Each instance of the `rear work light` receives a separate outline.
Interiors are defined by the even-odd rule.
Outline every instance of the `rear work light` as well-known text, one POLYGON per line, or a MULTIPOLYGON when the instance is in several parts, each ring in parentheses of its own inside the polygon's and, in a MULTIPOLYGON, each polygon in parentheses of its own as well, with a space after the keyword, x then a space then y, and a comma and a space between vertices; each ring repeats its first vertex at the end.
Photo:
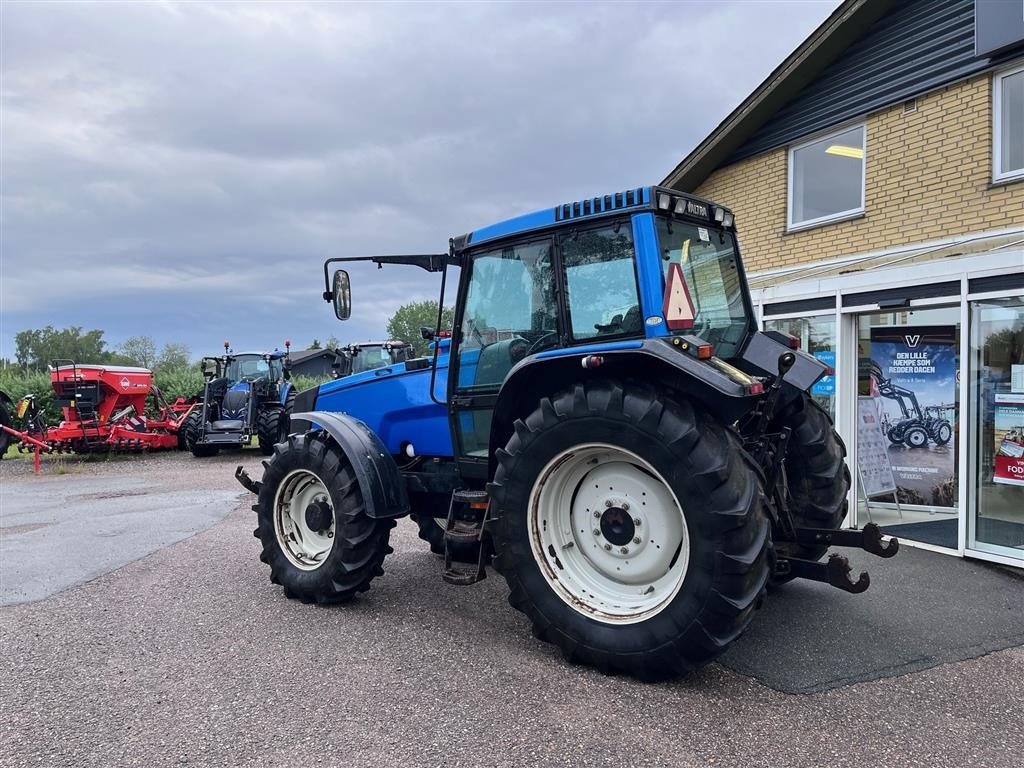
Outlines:
POLYGON ((672 338, 672 344, 691 356, 701 360, 707 360, 713 357, 714 353, 714 347, 712 344, 694 336, 683 336, 672 338))

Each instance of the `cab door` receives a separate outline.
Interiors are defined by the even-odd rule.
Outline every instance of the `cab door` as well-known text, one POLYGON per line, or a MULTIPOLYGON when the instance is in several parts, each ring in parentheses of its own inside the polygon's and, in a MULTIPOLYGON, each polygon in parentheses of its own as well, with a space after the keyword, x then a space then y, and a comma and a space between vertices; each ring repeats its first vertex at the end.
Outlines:
POLYGON ((462 273, 452 346, 448 388, 454 446, 463 477, 486 479, 488 462, 491 418, 499 389, 511 368, 526 356, 562 345, 565 334, 558 312, 560 278, 554 263, 554 251, 552 237, 538 238, 479 250, 469 255, 462 273))

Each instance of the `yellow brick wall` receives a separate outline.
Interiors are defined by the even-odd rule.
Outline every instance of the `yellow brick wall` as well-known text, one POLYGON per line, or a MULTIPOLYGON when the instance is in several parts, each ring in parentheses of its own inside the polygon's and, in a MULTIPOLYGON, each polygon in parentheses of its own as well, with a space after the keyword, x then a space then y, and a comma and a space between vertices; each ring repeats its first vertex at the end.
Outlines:
POLYGON ((866 117, 866 188, 864 217, 791 233, 786 233, 788 149, 773 150, 715 171, 695 192, 734 209, 746 268, 750 272, 831 258, 973 232, 1024 224, 1024 181, 998 186, 991 186, 992 150, 991 76, 987 75, 952 85, 917 99, 917 111, 904 116, 902 103, 866 117))

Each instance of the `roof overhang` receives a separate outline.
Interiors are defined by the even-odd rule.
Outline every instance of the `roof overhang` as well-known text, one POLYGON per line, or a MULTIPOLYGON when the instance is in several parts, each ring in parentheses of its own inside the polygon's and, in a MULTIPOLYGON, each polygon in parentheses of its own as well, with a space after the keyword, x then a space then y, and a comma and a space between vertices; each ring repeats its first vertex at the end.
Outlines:
POLYGON ((827 66, 834 61, 874 23, 894 5, 895 0, 846 0, 671 172, 660 184, 685 192, 693 191, 758 129, 806 86, 827 66))

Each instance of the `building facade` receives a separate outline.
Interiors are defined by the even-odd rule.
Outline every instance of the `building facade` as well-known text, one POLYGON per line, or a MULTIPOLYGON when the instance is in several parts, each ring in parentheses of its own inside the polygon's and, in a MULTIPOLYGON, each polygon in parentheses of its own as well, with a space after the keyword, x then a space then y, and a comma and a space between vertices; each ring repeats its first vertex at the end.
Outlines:
POLYGON ((847 524, 858 528, 871 519, 917 546, 1024 566, 1024 3, 1019 0, 852 0, 844 4, 664 180, 666 185, 720 202, 734 209, 748 275, 763 326, 798 335, 804 348, 835 367, 835 374, 815 386, 814 398, 832 414, 849 450, 854 479, 847 524))

